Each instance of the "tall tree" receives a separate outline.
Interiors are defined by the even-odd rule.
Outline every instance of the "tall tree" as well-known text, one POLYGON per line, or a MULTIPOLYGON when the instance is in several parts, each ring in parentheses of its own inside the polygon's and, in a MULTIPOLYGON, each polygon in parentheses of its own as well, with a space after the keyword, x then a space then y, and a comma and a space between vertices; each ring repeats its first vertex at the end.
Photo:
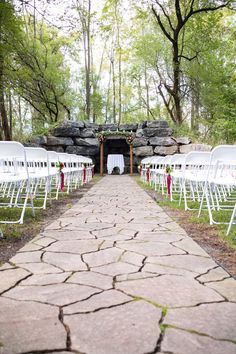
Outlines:
POLYGON ((172 50, 172 76, 169 82, 164 78, 163 78, 159 70, 161 83, 159 86, 160 93, 164 100, 164 102, 172 119, 177 125, 181 125, 183 121, 183 115, 181 103, 182 98, 181 81, 181 65, 183 59, 189 61, 194 60, 197 56, 197 52, 193 57, 188 57, 185 52, 185 29, 190 19, 200 14, 219 10, 229 5, 233 2, 229 0, 217 1, 208 1, 200 2, 196 0, 187 1, 176 0, 174 1, 170 0, 164 3, 163 1, 153 0, 152 11, 159 27, 171 46, 172 50), (163 91, 163 87, 168 93, 173 103, 172 109, 170 110, 169 101, 165 99, 165 94, 163 91))
POLYGON ((6 65, 6 58, 12 55, 13 51, 13 45, 17 42, 17 38, 20 30, 20 26, 19 22, 16 17, 15 13, 14 8, 10 1, 6 0, 0 0, 0 108, 1 124, 3 132, 0 137, 6 140, 11 140, 11 134, 10 123, 8 119, 7 114, 5 99, 6 77, 5 73, 6 65))

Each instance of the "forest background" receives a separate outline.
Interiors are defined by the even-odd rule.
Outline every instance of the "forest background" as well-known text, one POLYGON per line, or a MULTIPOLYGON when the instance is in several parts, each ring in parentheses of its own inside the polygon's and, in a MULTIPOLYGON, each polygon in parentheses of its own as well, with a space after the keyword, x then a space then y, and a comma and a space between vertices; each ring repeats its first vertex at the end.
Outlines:
POLYGON ((43 134, 64 120, 85 120, 96 123, 112 123, 121 124, 160 119, 165 119, 178 135, 187 135, 196 141, 214 144, 236 142, 236 12, 235 1, 201 0, 71 0, 0 0, 0 140, 15 140, 24 141, 34 135, 43 134))

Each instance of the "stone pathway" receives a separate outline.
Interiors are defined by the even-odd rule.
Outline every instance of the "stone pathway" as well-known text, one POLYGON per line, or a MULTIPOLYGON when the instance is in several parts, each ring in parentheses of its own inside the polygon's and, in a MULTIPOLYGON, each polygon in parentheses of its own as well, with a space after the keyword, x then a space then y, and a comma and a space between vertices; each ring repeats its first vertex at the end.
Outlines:
POLYGON ((80 201, 23 248, 7 263, 0 268, 0 354, 29 353, 49 353, 128 354, 168 353, 181 354, 236 354, 236 282, 228 273, 215 263, 207 253, 200 247, 128 176, 107 176, 94 186, 80 201))

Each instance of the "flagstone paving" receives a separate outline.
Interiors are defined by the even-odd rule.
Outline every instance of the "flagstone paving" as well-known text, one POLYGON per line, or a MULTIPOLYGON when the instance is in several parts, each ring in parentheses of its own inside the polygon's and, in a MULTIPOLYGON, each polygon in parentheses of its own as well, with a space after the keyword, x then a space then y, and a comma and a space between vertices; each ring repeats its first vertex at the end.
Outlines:
POLYGON ((199 246, 128 176, 107 176, 99 182, 75 205, 19 251, 9 262, 0 267, 0 354, 50 353, 125 354, 149 354, 153 353, 184 354, 236 354, 236 281, 223 269, 199 246))

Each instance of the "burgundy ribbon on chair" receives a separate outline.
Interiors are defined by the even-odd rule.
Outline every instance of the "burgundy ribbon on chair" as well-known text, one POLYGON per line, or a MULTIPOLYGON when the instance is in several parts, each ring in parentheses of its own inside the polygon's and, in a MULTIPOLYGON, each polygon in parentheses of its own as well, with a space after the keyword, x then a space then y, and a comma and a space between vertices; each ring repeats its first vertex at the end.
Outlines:
POLYGON ((92 167, 92 179, 94 176, 94 167, 92 167))
POLYGON ((84 166, 83 175, 83 183, 86 183, 86 169, 84 166))
POLYGON ((64 186, 65 188, 64 183, 64 174, 61 170, 60 173, 60 189, 63 193, 64 191, 64 186))
POLYGON ((167 190, 169 196, 171 193, 171 176, 169 173, 167 176, 167 190))
POLYGON ((148 166, 146 174, 147 182, 151 181, 150 180, 150 169, 148 166))

